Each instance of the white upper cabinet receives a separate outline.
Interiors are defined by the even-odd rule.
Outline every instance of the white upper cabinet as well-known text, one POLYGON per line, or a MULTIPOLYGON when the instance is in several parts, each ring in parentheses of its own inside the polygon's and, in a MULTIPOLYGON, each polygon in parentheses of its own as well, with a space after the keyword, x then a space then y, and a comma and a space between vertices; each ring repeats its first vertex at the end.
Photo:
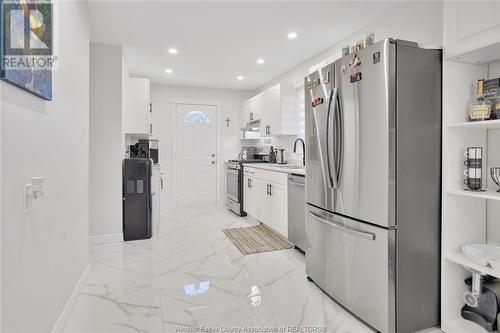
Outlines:
POLYGON ((445 58, 455 58, 472 51, 491 46, 500 42, 500 1, 444 1, 444 36, 445 58))
POLYGON ((299 126, 298 119, 298 113, 299 109, 298 100, 298 90, 292 85, 279 84, 263 92, 263 108, 261 114, 261 136, 288 135, 297 135, 299 126))
POLYGON ((298 113, 299 109, 298 102, 298 90, 292 85, 287 85, 279 84, 261 93, 242 103, 240 107, 240 124, 243 128, 249 122, 255 120, 261 120, 261 136, 284 135, 297 135, 299 126, 298 121, 298 113))
POLYGON ((126 134, 130 134, 153 135, 153 130, 151 120, 152 105, 150 99, 150 80, 141 78, 128 78, 126 86, 125 105, 125 111, 124 120, 125 124, 124 128, 126 134))
POLYGON ((252 121, 259 120, 261 117, 263 99, 261 94, 260 94, 256 96, 249 100, 248 118, 247 123, 248 121, 252 121))

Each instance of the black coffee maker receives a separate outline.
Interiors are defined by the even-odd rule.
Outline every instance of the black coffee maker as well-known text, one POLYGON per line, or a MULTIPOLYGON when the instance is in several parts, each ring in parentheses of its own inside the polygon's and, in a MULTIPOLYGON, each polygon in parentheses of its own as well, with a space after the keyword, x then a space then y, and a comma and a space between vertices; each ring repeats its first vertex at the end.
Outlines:
POLYGON ((152 159, 154 164, 158 164, 159 160, 159 149, 158 140, 140 139, 139 138, 138 143, 129 146, 130 152, 130 158, 148 158, 152 159))

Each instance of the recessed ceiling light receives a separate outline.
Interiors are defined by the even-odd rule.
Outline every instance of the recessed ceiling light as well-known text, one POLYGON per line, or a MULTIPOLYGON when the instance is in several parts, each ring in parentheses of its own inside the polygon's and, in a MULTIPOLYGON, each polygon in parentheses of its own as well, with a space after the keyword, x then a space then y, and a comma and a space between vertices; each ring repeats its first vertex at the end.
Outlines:
POLYGON ((257 60, 257 64, 264 64, 265 63, 264 59, 260 58, 258 59, 257 60))
POLYGON ((173 73, 173 70, 169 68, 167 68, 166 70, 165 68, 165 73, 169 74, 173 73))
POLYGON ((179 51, 175 48, 169 48, 169 50, 168 50, 170 54, 177 54, 178 52, 179 51))
POLYGON ((287 36, 289 39, 293 39, 297 38, 298 34, 297 33, 292 31, 293 32, 289 32, 287 36))
POLYGON ((244 76, 240 75, 236 77, 238 81, 239 80, 243 80, 244 78, 244 76))

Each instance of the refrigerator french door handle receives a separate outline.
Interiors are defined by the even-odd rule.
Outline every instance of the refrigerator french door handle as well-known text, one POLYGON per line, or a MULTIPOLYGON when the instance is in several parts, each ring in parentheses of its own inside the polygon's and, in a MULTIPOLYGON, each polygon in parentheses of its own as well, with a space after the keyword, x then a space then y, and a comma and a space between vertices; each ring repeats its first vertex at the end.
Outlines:
POLYGON ((333 189, 339 189, 339 178, 338 159, 339 155, 338 144, 339 140, 338 139, 339 126, 337 113, 338 113, 337 103, 338 97, 338 87, 335 87, 331 93, 329 102, 327 122, 327 149, 328 171, 331 181, 333 189), (333 127, 334 131, 332 136, 329 130, 330 124, 330 114, 333 113, 333 127), (333 163, 330 163, 330 144, 333 148, 333 163), (330 143, 333 137, 335 137, 335 143, 330 143), (331 109, 332 101, 333 99, 333 112, 331 109), (333 173, 332 170, 332 165, 333 167, 333 173))
MULTIPOLYGON (((323 148, 320 135, 319 124, 317 115, 316 108, 313 108, 313 115, 316 129, 317 133, 316 137, 319 150, 319 154, 322 172, 324 179, 327 184, 325 186, 328 188, 333 188, 332 179, 330 175, 329 166, 329 162, 325 163, 325 157, 323 153, 323 148)), ((326 121, 327 125, 326 138, 327 145, 326 149, 327 153, 326 159, 328 160, 329 153, 328 152, 328 141, 330 112, 333 89, 330 93, 329 103, 328 108, 326 121)))
POLYGON ((338 187, 340 187, 340 183, 342 171, 343 158, 344 148, 344 143, 343 141, 344 137, 344 133, 343 116, 342 107, 340 101, 340 94, 338 91, 335 101, 336 105, 336 109, 339 115, 336 118, 337 139, 336 142, 337 147, 336 159, 337 167, 336 165, 337 170, 335 175, 338 187))
POLYGON ((342 224, 337 223, 328 219, 326 219, 310 210, 309 209, 308 213, 310 216, 317 220, 342 231, 351 235, 367 239, 373 241, 374 241, 376 237, 375 234, 368 232, 361 231, 353 228, 348 227, 342 224))

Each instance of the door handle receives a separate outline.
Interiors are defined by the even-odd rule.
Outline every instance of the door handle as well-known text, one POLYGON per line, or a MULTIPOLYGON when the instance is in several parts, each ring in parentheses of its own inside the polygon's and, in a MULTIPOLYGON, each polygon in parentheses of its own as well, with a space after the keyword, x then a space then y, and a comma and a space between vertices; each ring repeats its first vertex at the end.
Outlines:
POLYGON ((343 155, 344 149, 343 134, 344 128, 343 124, 342 107, 340 101, 340 93, 338 90, 335 100, 335 104, 337 112, 336 119, 336 130, 337 135, 336 146, 336 172, 335 176, 336 178, 337 186, 340 187, 340 182, 342 173, 343 155))
POLYGON ((308 214, 315 219, 344 232, 352 235, 374 241, 376 237, 374 233, 361 231, 335 222, 327 219, 325 219, 321 216, 309 210, 308 214))
POLYGON ((330 177, 331 188, 335 189, 339 188, 338 180, 337 161, 337 155, 338 151, 337 147, 338 143, 337 136, 338 136, 337 125, 337 115, 336 117, 337 109, 337 105, 338 87, 335 87, 333 91, 330 92, 330 96, 329 100, 327 116, 327 125, 326 144, 328 173, 329 179, 330 177), (332 112, 334 116, 333 121, 333 130, 335 131, 334 135, 336 139, 334 145, 330 143, 332 135, 330 135, 330 119, 332 112), (332 147, 333 149, 332 155, 334 159, 332 164, 331 162, 330 151, 332 147), (334 102, 333 113, 331 108, 333 100, 334 102), (333 176, 332 173, 332 165, 333 167, 333 176))
MULTIPOLYGON (((327 170, 327 166, 325 162, 324 150, 323 150, 321 137, 320 136, 320 130, 318 118, 316 110, 314 106, 312 114, 313 112, 314 125, 316 128, 316 134, 317 144, 318 148, 322 174, 324 179, 327 184, 327 188, 333 188, 332 180, 330 176, 329 170, 327 170)), ((328 127, 328 122, 329 116, 327 113, 327 129, 328 127)), ((331 97, 328 102, 331 103, 331 97)), ((328 141, 328 138, 326 138, 326 141, 328 141)), ((327 136, 328 134, 328 129, 327 131, 327 136)), ((330 109, 330 106, 327 108, 330 109)), ((332 93, 331 91, 330 96, 332 93)), ((327 154, 326 159, 328 156, 327 154)))

